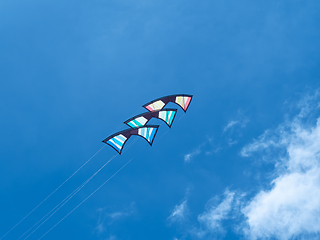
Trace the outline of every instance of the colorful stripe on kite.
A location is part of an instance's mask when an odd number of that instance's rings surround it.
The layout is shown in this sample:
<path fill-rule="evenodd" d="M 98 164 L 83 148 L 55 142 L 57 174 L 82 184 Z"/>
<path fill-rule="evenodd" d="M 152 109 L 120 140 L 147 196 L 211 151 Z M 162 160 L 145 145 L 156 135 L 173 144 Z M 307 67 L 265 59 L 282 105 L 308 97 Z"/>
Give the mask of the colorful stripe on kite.
<path fill-rule="evenodd" d="M 120 134 L 116 136 L 115 136 L 107 141 L 106 143 L 113 147 L 116 150 L 120 153 L 122 149 L 125 142 L 126 142 L 127 138 L 121 134 Z"/>
<path fill-rule="evenodd" d="M 132 128 L 137 128 L 145 126 L 151 118 L 157 118 L 162 120 L 170 127 L 171 127 L 177 111 L 177 109 L 168 109 L 166 108 L 159 111 L 145 112 L 147 113 L 140 114 L 132 118 L 131 118 L 124 122 L 126 124 Z"/>
<path fill-rule="evenodd" d="M 127 140 L 133 135 L 137 135 L 142 137 L 146 140 L 147 140 L 150 145 L 152 145 L 154 139 L 158 129 L 159 125 L 149 125 L 139 128 L 129 129 L 121 131 L 110 136 L 102 141 L 103 142 L 109 145 L 113 148 L 120 154 L 121 154 L 123 148 Z"/>
<path fill-rule="evenodd" d="M 146 125 L 151 118 L 158 118 L 166 122 L 166 123 L 170 128 L 172 124 L 176 115 L 177 109 L 168 109 L 170 108 L 163 109 L 170 101 L 177 104 L 186 112 L 189 106 L 193 96 L 185 94 L 177 94 L 163 97 L 156 99 L 142 106 L 148 110 L 149 110 L 149 113 L 144 113 L 136 116 L 123 122 L 132 128 L 130 129 L 124 130 L 115 134 L 114 134 L 103 140 L 103 142 L 111 146 L 120 154 L 126 141 L 133 135 L 138 135 L 144 138 L 152 145 L 154 139 L 158 129 L 159 125 Z"/>
<path fill-rule="evenodd" d="M 151 111 L 155 111 L 160 110 L 166 105 L 163 101 L 159 100 L 157 101 L 156 101 L 152 103 L 145 107 L 147 110 Z"/>
<path fill-rule="evenodd" d="M 176 103 L 182 107 L 184 111 L 186 111 L 190 103 L 192 97 L 188 96 L 177 96 L 175 102 Z"/>
<path fill-rule="evenodd" d="M 143 127 L 149 120 L 142 116 L 141 116 L 137 118 L 132 120 L 131 121 L 126 123 L 127 124 L 131 127 L 134 128 Z"/>
<path fill-rule="evenodd" d="M 142 136 L 143 137 L 144 137 L 151 145 L 153 141 L 156 133 L 158 129 L 159 128 L 150 127 L 146 127 L 148 126 L 140 128 L 138 130 L 138 135 Z"/>
<path fill-rule="evenodd" d="M 188 108 L 193 96 L 192 95 L 182 94 L 179 94 L 175 95 L 171 95 L 159 98 L 152 101 L 142 106 L 145 108 L 150 111 L 155 111 L 163 109 L 163 107 L 169 103 L 170 102 L 176 103 L 177 104 L 186 112 Z"/>
<path fill-rule="evenodd" d="M 169 110 L 162 110 L 164 111 L 159 111 L 159 115 L 158 117 L 166 122 L 169 127 L 171 127 L 172 124 L 175 116 L 176 114 L 176 109 L 175 111 Z"/>

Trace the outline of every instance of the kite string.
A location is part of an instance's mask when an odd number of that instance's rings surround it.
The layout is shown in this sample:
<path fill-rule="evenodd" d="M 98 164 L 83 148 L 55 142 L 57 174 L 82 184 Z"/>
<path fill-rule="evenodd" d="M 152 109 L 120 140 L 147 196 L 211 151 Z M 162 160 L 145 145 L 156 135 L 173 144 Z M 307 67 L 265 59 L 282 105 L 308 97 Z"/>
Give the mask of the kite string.
<path fill-rule="evenodd" d="M 73 196 L 77 194 L 85 185 L 91 181 L 93 177 L 99 173 L 103 168 L 115 158 L 115 157 L 119 155 L 117 154 L 110 159 L 91 176 L 75 190 L 64 199 L 49 212 L 36 223 L 28 230 L 22 235 L 18 238 L 18 240 L 20 239 L 28 232 L 33 228 L 40 222 L 45 218 L 47 218 L 36 228 L 25 238 L 23 239 L 26 239 L 32 234 L 39 228 L 49 219 L 62 207 L 70 200 L 71 200 Z M 47 216 L 52 212 L 53 212 L 48 218 Z"/>
<path fill-rule="evenodd" d="M 112 159 L 119 155 L 117 154 L 116 154 L 106 163 L 90 177 L 76 189 L 64 199 L 50 211 L 43 217 L 30 228 L 22 235 L 16 240 L 18 240 L 20 239 L 26 234 L 33 228 L 36 226 L 37 226 L 25 239 L 26 239 L 32 234 L 39 228 L 61 208 L 75 195 L 94 177 L 97 173 L 98 174 Z M 132 146 L 137 140 L 136 138 L 123 152 L 124 152 Z M 38 227 L 37 225 L 45 218 L 46 218 Z M 46 217 L 51 213 L 52 213 L 47 219 Z"/>
<path fill-rule="evenodd" d="M 79 189 L 82 185 L 79 186 L 79 187 L 70 194 L 64 199 L 56 206 L 51 210 L 37 222 L 24 233 L 16 240 L 19 240 L 20 239 L 26 234 L 40 222 L 46 217 L 53 211 L 61 204 L 72 195 L 75 191 Z"/>
<path fill-rule="evenodd" d="M 33 209 L 24 217 L 8 231 L 0 238 L 0 240 L 2 239 L 14 229 L 23 221 L 32 213 L 40 206 L 50 197 L 59 189 L 69 180 L 81 169 L 91 160 L 106 146 L 103 146 L 91 157 L 81 166 L 70 176 L 61 184 L 51 193 L 41 202 Z"/>
<path fill-rule="evenodd" d="M 79 207 L 94 194 L 101 188 L 109 181 L 118 173 L 127 165 L 139 154 L 146 148 L 144 147 L 132 158 L 128 161 L 119 169 L 110 177 L 95 190 L 89 195 L 81 202 L 67 214 L 52 227 L 46 232 L 37 240 L 39 240 L 45 236 L 47 234 L 54 228 L 59 224 L 73 212 Z"/>
<path fill-rule="evenodd" d="M 94 174 L 89 178 L 82 184 L 76 189 L 71 193 L 57 205 L 44 216 L 30 228 L 16 240 L 22 239 L 21 238 L 30 231 L 36 226 L 45 218 L 52 212 L 54 211 L 54 213 L 52 214 L 40 224 L 40 226 L 39 226 L 30 233 L 25 239 L 27 238 L 33 233 L 42 225 L 54 214 L 64 205 L 78 192 L 88 183 L 91 179 L 107 165 L 112 159 L 118 155 L 117 153 L 115 156 L 114 156 Z M 133 142 L 131 142 L 123 152 L 124 152 L 132 146 L 137 140 L 136 138 Z M 58 208 L 56 211 L 54 210 L 57 208 Z"/>
<path fill-rule="evenodd" d="M 102 187 L 110 180 L 119 172 L 128 164 L 134 159 L 132 158 L 127 162 L 116 172 L 110 177 L 102 184 L 93 192 L 88 196 L 73 209 L 59 221 L 44 234 L 37 240 L 40 240 L 42 238 L 54 228 L 60 223 L 74 211 L 79 207 L 95 193 Z"/>

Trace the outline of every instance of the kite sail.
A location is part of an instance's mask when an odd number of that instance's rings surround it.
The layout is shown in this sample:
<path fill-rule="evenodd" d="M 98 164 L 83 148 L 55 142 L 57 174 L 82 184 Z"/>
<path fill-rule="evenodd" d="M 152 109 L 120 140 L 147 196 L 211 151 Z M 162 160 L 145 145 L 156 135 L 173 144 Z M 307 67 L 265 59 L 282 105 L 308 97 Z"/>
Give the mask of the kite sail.
<path fill-rule="evenodd" d="M 124 130 L 114 134 L 110 136 L 102 141 L 103 142 L 109 145 L 113 148 L 120 154 L 121 154 L 124 145 L 129 138 L 133 135 L 137 135 L 142 137 L 147 140 L 150 145 L 152 145 L 155 136 L 158 130 L 159 125 L 147 125 L 147 126 L 131 129 Z"/>
<path fill-rule="evenodd" d="M 166 105 L 170 102 L 176 103 L 177 104 L 186 112 L 192 99 L 193 95 L 181 94 L 177 94 L 179 95 L 171 95 L 159 98 L 152 101 L 142 106 L 151 112 L 154 111 L 161 110 Z"/>
<path fill-rule="evenodd" d="M 151 121 L 151 118 L 157 118 L 163 120 L 170 128 L 176 115 L 177 109 L 163 109 L 161 110 L 143 113 L 131 118 L 124 122 L 126 124 L 132 128 L 135 128 L 142 127 L 146 124 L 147 124 L 150 119 Z"/>

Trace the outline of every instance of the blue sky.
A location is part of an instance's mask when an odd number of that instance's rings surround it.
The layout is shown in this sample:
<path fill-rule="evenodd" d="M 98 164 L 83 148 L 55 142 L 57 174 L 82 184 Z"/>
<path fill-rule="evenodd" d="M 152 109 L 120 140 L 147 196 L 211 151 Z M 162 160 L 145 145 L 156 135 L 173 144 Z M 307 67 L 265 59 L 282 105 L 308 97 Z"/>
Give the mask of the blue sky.
<path fill-rule="evenodd" d="M 101 141 L 114 132 L 126 128 L 122 122 L 143 111 L 142 105 L 158 97 L 178 93 L 194 94 L 194 98 L 186 114 L 180 109 L 171 129 L 160 121 L 152 120 L 153 124 L 161 125 L 152 148 L 141 138 L 129 140 L 133 145 L 113 160 L 67 203 L 27 239 L 38 239 L 127 162 L 133 160 L 104 186 L 41 239 L 96 239 L 100 240 L 147 239 L 189 240 L 194 239 L 318 239 L 320 234 L 320 168 L 319 164 L 320 134 L 319 116 L 320 89 L 320 5 L 319 1 L 188 1 L 60 1 L 0 1 L 0 107 L 1 111 L 0 186 L 0 238 L 33 209 L 104 145 Z M 17 239 L 111 158 L 116 152 L 106 145 L 90 162 L 3 239 Z"/>

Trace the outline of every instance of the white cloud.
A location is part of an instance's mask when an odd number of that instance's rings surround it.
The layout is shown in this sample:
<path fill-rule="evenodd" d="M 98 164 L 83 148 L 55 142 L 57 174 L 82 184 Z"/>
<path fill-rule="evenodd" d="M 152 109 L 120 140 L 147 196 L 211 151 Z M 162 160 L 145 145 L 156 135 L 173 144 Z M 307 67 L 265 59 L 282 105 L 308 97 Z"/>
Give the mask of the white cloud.
<path fill-rule="evenodd" d="M 216 196 L 208 200 L 205 206 L 205 210 L 197 216 L 196 221 L 190 219 L 190 212 L 188 208 L 187 201 L 187 196 L 189 192 L 189 188 L 187 190 L 186 196 L 182 202 L 174 207 L 174 209 L 171 214 L 167 219 L 171 223 L 179 223 L 182 230 L 182 239 L 188 238 L 186 236 L 191 236 L 192 238 L 199 239 L 218 238 L 224 235 L 226 231 L 223 224 L 225 223 L 224 220 L 228 220 L 237 218 L 241 214 L 240 209 L 243 202 L 243 198 L 246 194 L 240 194 L 237 192 L 226 189 L 221 200 L 220 197 Z"/>
<path fill-rule="evenodd" d="M 231 120 L 223 130 L 223 132 L 225 132 L 229 129 L 233 127 L 235 125 L 239 123 L 239 121 Z"/>
<path fill-rule="evenodd" d="M 257 194 L 241 209 L 246 218 L 246 224 L 244 231 L 247 237 L 253 239 L 267 239 L 271 238 L 284 239 L 298 238 L 320 236 L 320 127 L 320 117 L 312 127 L 310 124 L 310 115 L 316 110 L 313 106 L 318 106 L 318 102 L 310 104 L 311 100 L 315 101 L 315 97 L 307 97 L 302 103 L 301 111 L 291 122 L 287 121 L 279 126 L 274 132 L 268 130 L 260 137 L 251 144 L 242 149 L 241 155 L 246 156 L 250 155 L 257 151 L 266 150 L 274 152 L 280 152 L 277 150 L 285 150 L 283 154 L 278 156 L 275 160 L 275 176 L 270 185 L 270 190 L 262 190 Z"/>
<path fill-rule="evenodd" d="M 244 231 L 254 239 L 261 238 L 267 238 L 272 236 L 278 239 L 289 239 L 292 237 L 308 233 L 320 233 L 320 173 L 319 169 L 314 169 L 304 173 L 292 173 L 284 175 L 274 180 L 272 190 L 268 191 L 262 191 L 256 195 L 252 201 L 242 210 L 246 217 L 249 227 Z"/>
<path fill-rule="evenodd" d="M 187 154 L 184 155 L 184 162 L 187 163 L 191 162 L 193 158 L 203 153 L 206 155 L 211 155 L 212 153 L 216 153 L 220 151 L 222 147 L 214 146 L 213 139 L 212 137 L 207 137 L 206 141 L 201 144 L 196 148 L 192 151 Z"/>
<path fill-rule="evenodd" d="M 184 222 L 186 219 L 189 212 L 189 210 L 187 204 L 187 199 L 190 192 L 190 188 L 189 186 L 186 190 L 185 196 L 183 200 L 180 204 L 176 205 L 173 210 L 169 217 L 166 219 L 172 223 L 173 222 Z"/>
<path fill-rule="evenodd" d="M 97 209 L 97 211 L 99 214 L 99 215 L 96 227 L 95 226 L 94 232 L 100 235 L 106 232 L 106 226 L 109 225 L 113 224 L 115 221 L 126 218 L 130 216 L 136 212 L 135 204 L 133 201 L 130 205 L 123 210 L 121 211 L 113 212 L 109 213 L 105 208 L 101 208 Z M 111 239 L 115 239 L 115 236 L 111 235 L 110 238 Z"/>
<path fill-rule="evenodd" d="M 104 231 L 105 233 L 106 227 L 105 229 L 105 224 L 104 223 L 99 221 L 97 224 L 97 225 L 94 230 L 95 230 L 95 232 L 99 235 L 103 233 Z"/>
<path fill-rule="evenodd" d="M 227 188 L 224 193 L 224 198 L 218 203 L 219 197 L 217 196 L 211 198 L 206 204 L 204 212 L 198 215 L 197 220 L 197 224 L 192 227 L 189 227 L 187 231 L 192 236 L 198 239 L 209 239 L 213 238 L 217 239 L 225 235 L 226 231 L 224 226 L 225 220 L 233 219 L 239 214 L 239 210 L 241 203 L 241 201 L 244 195 L 242 193 L 241 195 L 234 191 L 229 191 Z"/>
<path fill-rule="evenodd" d="M 189 153 L 184 156 L 184 161 L 186 162 L 190 162 L 192 158 L 200 154 L 201 152 L 201 147 L 199 147 L 193 151 Z"/>
<path fill-rule="evenodd" d="M 242 136 L 242 129 L 246 127 L 247 123 L 249 122 L 249 118 L 245 116 L 244 115 L 241 110 L 238 110 L 237 115 L 235 119 L 229 121 L 228 123 L 224 128 L 222 134 L 226 134 L 227 136 L 228 145 L 231 146 L 237 144 Z"/>
<path fill-rule="evenodd" d="M 243 157 L 247 157 L 251 155 L 254 152 L 261 151 L 267 149 L 271 147 L 276 147 L 280 146 L 280 143 L 279 138 L 275 137 L 271 132 L 267 130 L 256 140 L 253 141 L 253 143 L 249 144 L 242 148 L 241 153 L 240 153 Z"/>
<path fill-rule="evenodd" d="M 234 129 L 237 124 L 239 128 L 245 128 L 248 122 L 249 122 L 249 118 L 245 116 L 241 110 L 239 109 L 237 112 L 235 119 L 229 121 L 227 125 L 224 127 L 223 132 L 224 134 L 227 131 L 232 131 Z"/>
<path fill-rule="evenodd" d="M 185 200 L 180 204 L 175 206 L 174 210 L 168 218 L 171 222 L 180 222 L 185 220 L 186 215 L 188 211 L 187 202 L 187 200 Z"/>
<path fill-rule="evenodd" d="M 109 238 L 105 239 L 108 240 L 116 240 L 117 239 L 115 235 L 110 235 Z"/>
<path fill-rule="evenodd" d="M 210 232 L 214 232 L 218 231 L 219 232 L 223 230 L 221 223 L 222 220 L 226 219 L 232 208 L 232 206 L 234 198 L 234 192 L 229 192 L 231 191 L 226 190 L 224 200 L 217 206 L 214 205 L 213 202 L 214 199 L 209 200 L 206 207 L 207 209 L 206 211 L 198 216 L 198 221 L 207 228 Z"/>
<path fill-rule="evenodd" d="M 124 211 L 114 212 L 107 215 L 113 220 L 116 220 L 122 218 L 127 217 L 134 213 L 134 210 L 132 209 L 130 210 Z"/>

